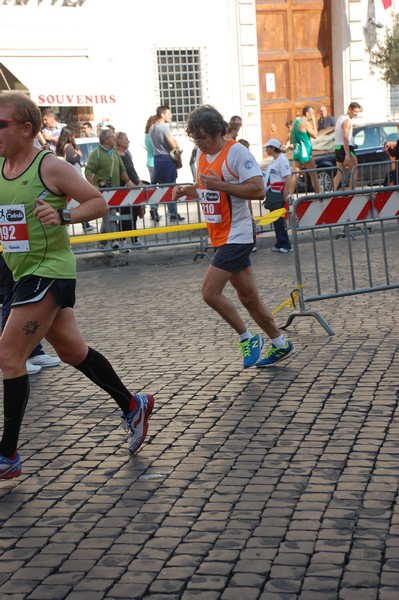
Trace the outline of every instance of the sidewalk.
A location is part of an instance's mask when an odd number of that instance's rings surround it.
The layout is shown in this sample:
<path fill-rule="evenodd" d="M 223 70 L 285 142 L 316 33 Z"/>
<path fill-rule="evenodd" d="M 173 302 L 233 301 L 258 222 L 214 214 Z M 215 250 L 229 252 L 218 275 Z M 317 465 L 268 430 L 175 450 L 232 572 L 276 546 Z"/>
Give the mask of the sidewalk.
<path fill-rule="evenodd" d="M 399 417 L 398 290 L 336 299 L 313 304 L 336 333 L 331 338 L 314 319 L 295 319 L 288 334 L 298 350 L 292 359 L 272 369 L 242 369 L 235 333 L 201 300 L 200 287 L 208 260 L 194 260 L 189 248 L 186 254 L 154 253 L 152 259 L 117 268 L 89 268 L 80 260 L 77 315 L 87 341 L 110 359 L 130 389 L 155 393 L 156 404 L 146 444 L 137 457 L 129 456 L 115 403 L 70 366 L 54 367 L 31 377 L 31 395 L 21 436 L 22 477 L 0 483 L 0 600 L 167 600 L 397 600 L 399 596 Z M 265 245 L 251 257 L 262 297 L 272 309 L 284 300 L 295 286 L 294 256 L 275 254 Z M 278 314 L 277 322 L 283 325 L 289 313 L 287 309 Z"/>

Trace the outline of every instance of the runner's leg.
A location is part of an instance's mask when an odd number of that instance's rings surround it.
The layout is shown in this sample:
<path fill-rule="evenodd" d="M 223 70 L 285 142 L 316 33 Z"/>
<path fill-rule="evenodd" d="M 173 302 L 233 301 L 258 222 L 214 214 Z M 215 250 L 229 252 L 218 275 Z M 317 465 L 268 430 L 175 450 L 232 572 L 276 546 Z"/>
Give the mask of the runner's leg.
<path fill-rule="evenodd" d="M 0 454 L 7 458 L 11 457 L 17 450 L 19 435 L 23 418 L 29 395 L 29 380 L 26 371 L 26 360 L 31 352 L 46 333 L 59 308 L 52 294 L 48 293 L 40 302 L 12 308 L 0 340 L 0 367 L 3 373 L 4 399 L 4 426 L 2 439 L 0 443 Z"/>
<path fill-rule="evenodd" d="M 345 172 L 346 169 L 343 163 L 341 162 L 336 161 L 337 171 L 335 177 L 334 175 L 333 183 L 333 187 L 334 191 L 337 191 L 341 184 L 342 177 L 342 173 Z"/>
<path fill-rule="evenodd" d="M 246 309 L 254 320 L 268 336 L 271 339 L 278 338 L 281 334 L 275 323 L 271 313 L 259 296 L 254 277 L 252 267 L 243 268 L 239 273 L 233 273 L 230 280 L 237 293 L 239 299 L 241 303 Z"/>
<path fill-rule="evenodd" d="M 205 275 L 202 286 L 202 296 L 205 302 L 212 308 L 240 335 L 246 332 L 247 328 L 244 322 L 241 318 L 235 306 L 223 293 L 224 288 L 227 283 L 233 277 L 232 273 L 210 265 Z"/>
<path fill-rule="evenodd" d="M 301 168 L 301 164 L 295 161 L 293 163 L 291 181 L 290 180 L 289 194 L 292 195 L 296 193 L 297 180 L 298 176 L 297 177 L 298 170 L 299 172 Z"/>
<path fill-rule="evenodd" d="M 125 387 L 109 362 L 102 354 L 93 349 L 88 347 L 84 340 L 72 308 L 65 308 L 60 310 L 47 334 L 46 338 L 55 349 L 60 358 L 66 363 L 72 365 L 105 391 L 114 399 L 125 415 L 132 411 L 132 393 Z"/>
<path fill-rule="evenodd" d="M 349 163 L 348 168 L 351 174 L 351 179 L 352 189 L 356 189 L 357 185 L 358 173 L 358 169 L 356 168 L 358 164 L 358 160 L 356 156 L 351 155 Z"/>
<path fill-rule="evenodd" d="M 316 166 L 315 160 L 312 156 L 310 159 L 304 166 L 307 169 L 311 169 L 311 172 L 309 173 L 312 183 L 313 189 L 316 194 L 320 194 L 320 186 L 316 170 L 315 172 Z"/>

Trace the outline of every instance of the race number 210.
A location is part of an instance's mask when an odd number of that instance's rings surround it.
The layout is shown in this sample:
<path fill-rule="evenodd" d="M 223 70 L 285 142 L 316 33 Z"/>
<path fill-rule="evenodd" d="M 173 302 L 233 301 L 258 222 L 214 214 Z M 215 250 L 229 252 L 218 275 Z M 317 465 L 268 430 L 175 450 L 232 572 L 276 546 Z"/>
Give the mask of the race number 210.
<path fill-rule="evenodd" d="M 202 208 L 204 215 L 213 215 L 215 212 L 215 207 L 213 203 L 202 203 Z"/>

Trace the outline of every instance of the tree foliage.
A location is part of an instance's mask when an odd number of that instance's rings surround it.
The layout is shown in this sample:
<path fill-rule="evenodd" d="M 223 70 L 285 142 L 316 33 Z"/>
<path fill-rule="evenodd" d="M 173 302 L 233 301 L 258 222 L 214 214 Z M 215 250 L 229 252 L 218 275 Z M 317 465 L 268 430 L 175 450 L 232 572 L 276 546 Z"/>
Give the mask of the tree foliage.
<path fill-rule="evenodd" d="M 378 69 L 384 82 L 392 86 L 399 85 L 399 15 L 395 15 L 393 19 L 393 24 L 391 29 L 386 32 L 384 41 L 377 43 L 376 47 L 370 52 L 370 66 L 374 69 Z"/>

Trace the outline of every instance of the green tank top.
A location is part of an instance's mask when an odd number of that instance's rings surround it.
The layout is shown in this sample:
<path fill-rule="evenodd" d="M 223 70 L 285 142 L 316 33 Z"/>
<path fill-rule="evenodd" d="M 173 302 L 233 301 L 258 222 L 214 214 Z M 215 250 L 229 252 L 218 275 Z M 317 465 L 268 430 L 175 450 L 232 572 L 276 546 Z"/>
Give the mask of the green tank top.
<path fill-rule="evenodd" d="M 303 132 L 298 129 L 299 124 L 302 120 L 302 117 L 294 121 L 291 137 L 293 145 L 293 160 L 301 163 L 305 163 L 309 161 L 312 155 L 312 147 L 310 137 L 307 131 Z"/>
<path fill-rule="evenodd" d="M 29 245 L 29 250 L 20 252 L 3 251 L 4 259 L 11 270 L 15 281 L 26 275 L 34 275 L 54 279 L 74 279 L 76 275 L 76 260 L 70 246 L 69 238 L 66 226 L 54 226 L 44 227 L 38 218 L 32 215 L 36 206 L 35 201 L 38 196 L 47 190 L 40 177 L 40 167 L 43 159 L 49 152 L 39 152 L 30 165 L 22 174 L 13 179 L 4 178 L 4 158 L 0 156 L 0 215 L 2 219 L 7 211 L 13 211 L 12 206 L 19 205 L 24 207 L 26 218 L 27 237 Z M 63 195 L 57 195 L 49 191 L 44 201 L 57 209 L 67 207 L 67 197 Z M 17 217 L 21 212 L 15 210 Z"/>

